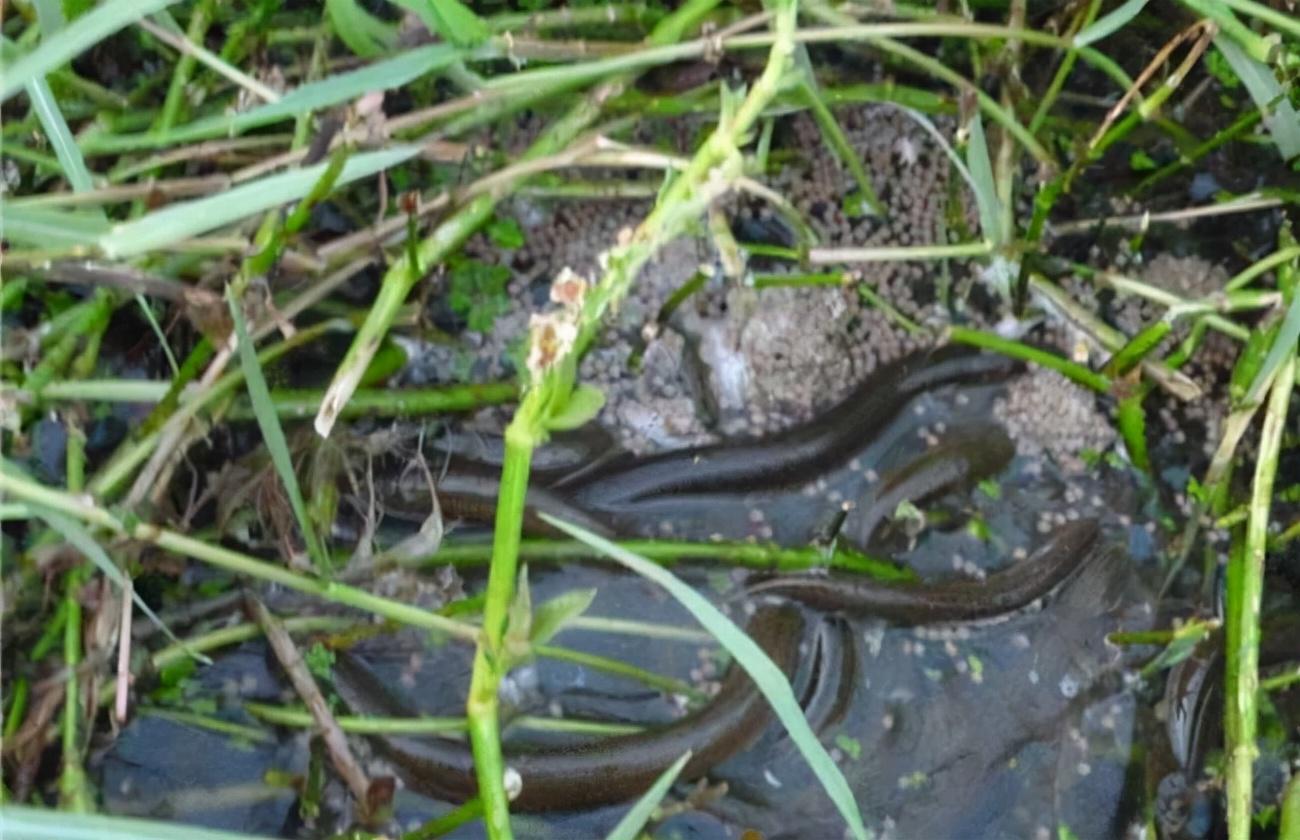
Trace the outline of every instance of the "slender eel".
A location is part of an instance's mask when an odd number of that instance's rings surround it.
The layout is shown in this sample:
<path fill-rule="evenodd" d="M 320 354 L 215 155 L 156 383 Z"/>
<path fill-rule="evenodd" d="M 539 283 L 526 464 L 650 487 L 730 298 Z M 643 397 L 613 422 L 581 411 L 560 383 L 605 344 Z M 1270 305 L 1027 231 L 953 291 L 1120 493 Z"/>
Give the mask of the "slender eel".
<path fill-rule="evenodd" d="M 955 344 L 914 354 L 878 371 L 834 408 L 815 420 L 776 434 L 749 441 L 734 442 L 664 453 L 652 457 L 614 459 L 600 470 L 574 484 L 574 498 L 583 508 L 597 510 L 655 497 L 756 491 L 795 487 L 812 480 L 846 461 L 902 411 L 909 401 L 931 389 L 950 384 L 989 382 L 1007 378 L 1019 365 L 1003 356 L 975 352 Z"/>
<path fill-rule="evenodd" d="M 717 695 L 700 709 L 668 725 L 652 731 L 556 747 L 508 751 L 505 760 L 520 776 L 523 787 L 511 806 L 518 811 L 574 810 L 625 801 L 644 793 L 666 768 L 688 750 L 693 752 L 682 773 L 682 779 L 698 778 L 712 767 L 750 746 L 766 728 L 771 717 L 767 702 L 742 668 L 731 666 Z M 477 793 L 472 754 L 467 743 L 438 738 L 418 739 L 400 736 L 377 736 L 381 748 L 395 764 L 407 772 L 404 778 L 414 790 L 453 801 L 463 801 Z M 760 608 L 748 624 L 749 635 L 790 678 L 796 666 L 805 623 L 797 609 L 787 605 Z M 409 716 L 396 699 L 385 690 L 377 676 L 357 657 L 344 651 L 335 659 L 334 686 L 346 704 L 358 713 Z"/>
<path fill-rule="evenodd" d="M 500 489 L 500 470 L 495 466 L 461 458 L 450 460 L 444 473 L 436 482 L 439 506 L 445 519 L 484 523 L 493 523 Z M 611 530 L 604 522 L 573 504 L 564 494 L 532 484 L 527 490 L 523 526 L 526 533 L 544 536 L 564 536 L 561 532 L 545 523 L 537 514 L 543 512 L 579 525 L 602 536 L 612 536 Z M 385 512 L 397 518 L 420 521 L 433 510 L 426 487 L 406 489 L 391 486 L 383 493 Z"/>
<path fill-rule="evenodd" d="M 878 618 L 905 625 L 960 622 L 992 618 L 1017 611 L 1051 592 L 1075 571 L 1111 549 L 1099 546 L 1097 521 L 1086 518 L 1058 527 L 1028 559 L 988 575 L 983 581 L 963 580 L 933 583 L 888 583 L 865 578 L 834 575 L 780 577 L 749 588 L 750 595 L 768 594 L 783 596 L 821 610 Z"/>
<path fill-rule="evenodd" d="M 902 502 L 919 503 L 928 498 L 968 487 L 987 477 L 998 473 L 1015 455 L 1015 446 L 1002 428 L 995 424 L 987 423 L 959 429 L 893 474 L 886 476 L 873 501 L 859 514 L 850 516 L 845 525 L 846 536 L 855 545 L 866 551 L 876 530 L 884 520 L 892 516 Z"/>

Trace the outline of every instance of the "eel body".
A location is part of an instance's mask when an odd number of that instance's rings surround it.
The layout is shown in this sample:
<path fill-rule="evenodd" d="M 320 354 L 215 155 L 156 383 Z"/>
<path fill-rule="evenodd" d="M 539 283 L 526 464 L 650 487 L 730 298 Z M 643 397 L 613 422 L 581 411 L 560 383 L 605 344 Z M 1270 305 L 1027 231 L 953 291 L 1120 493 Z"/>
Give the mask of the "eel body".
<path fill-rule="evenodd" d="M 951 346 L 912 355 L 879 371 L 836 407 L 816 420 L 764 439 L 703 447 L 646 458 L 614 457 L 568 480 L 530 487 L 524 526 L 532 533 L 549 533 L 536 513 L 549 512 L 604 534 L 628 532 L 630 523 L 660 522 L 690 512 L 695 527 L 676 536 L 694 535 L 721 519 L 745 518 L 755 500 L 764 502 L 769 520 L 801 520 L 774 539 L 788 543 L 816 529 L 815 517 L 826 511 L 824 498 L 809 499 L 803 488 L 862 454 L 912 401 L 935 387 L 990 384 L 1009 377 L 1019 366 L 1005 358 Z M 748 626 L 748 633 L 789 677 L 794 673 L 804 632 L 802 613 L 790 600 L 823 610 L 911 625 L 979 620 L 1014 612 L 1049 594 L 1069 576 L 1101 553 L 1096 521 L 1083 520 L 1059 528 L 1028 558 L 984 579 L 895 584 L 838 576 L 799 576 L 774 579 L 750 588 L 750 594 L 782 597 L 785 603 L 760 606 Z M 523 785 L 512 806 L 520 811 L 572 810 L 625 801 L 641 794 L 688 749 L 693 752 L 681 778 L 693 779 L 752 744 L 771 721 L 767 702 L 744 671 L 733 664 L 714 699 L 678 721 L 647 732 L 555 747 L 507 750 L 506 764 L 519 773 Z M 995 472 L 1011 458 L 1011 445 L 1002 431 L 960 431 L 888 476 L 851 523 L 864 543 L 900 502 L 920 500 Z M 469 745 L 447 739 L 375 736 L 412 788 L 451 801 L 464 801 L 478 791 Z M 437 487 L 442 508 L 449 517 L 486 521 L 494 515 L 500 475 L 493 467 L 453 458 Z M 843 714 L 854 684 L 852 638 L 819 637 L 820 660 L 806 705 L 810 717 L 835 721 Z M 358 657 L 341 651 L 335 667 L 335 687 L 348 706 L 360 713 L 402 716 L 407 713 Z M 395 507 L 428 513 L 417 499 Z"/>
<path fill-rule="evenodd" d="M 752 744 L 772 719 L 768 704 L 745 671 L 733 663 L 716 695 L 701 708 L 670 724 L 651 731 L 556 747 L 511 751 L 507 745 L 506 764 L 520 774 L 522 786 L 511 807 L 521 811 L 573 810 L 626 801 L 641 794 L 688 749 L 693 752 L 680 777 L 689 781 Z M 386 755 L 405 771 L 404 778 L 413 789 L 441 798 L 462 802 L 478 792 L 472 754 L 468 743 L 448 739 L 375 736 Z M 749 622 L 747 632 L 790 679 L 796 667 L 805 624 L 799 610 L 791 605 L 761 607 Z M 374 673 L 355 655 L 342 651 L 335 662 L 335 688 L 348 706 L 358 713 L 408 716 L 408 712 L 386 691 Z"/>
<path fill-rule="evenodd" d="M 814 420 L 779 433 L 747 441 L 735 441 L 636 458 L 631 456 L 614 459 L 572 488 L 575 500 L 586 509 L 599 510 L 657 497 L 707 495 L 798 488 L 850 460 L 914 399 L 927 391 L 947 385 L 985 383 L 1003 380 L 1019 369 L 1018 364 L 1001 356 L 974 352 L 960 346 L 950 345 L 933 350 L 913 354 L 876 372 L 837 405 Z"/>
<path fill-rule="evenodd" d="M 1113 549 L 1099 545 L 1097 521 L 1084 518 L 1059 527 L 1028 558 L 988 575 L 983 581 L 967 579 L 923 583 L 889 582 L 839 575 L 805 575 L 781 577 L 758 584 L 748 589 L 751 595 L 767 594 L 785 597 L 824 611 L 881 619 L 893 623 L 912 625 L 952 623 L 994 618 L 1020 610 L 1048 594 L 1074 572 Z"/>

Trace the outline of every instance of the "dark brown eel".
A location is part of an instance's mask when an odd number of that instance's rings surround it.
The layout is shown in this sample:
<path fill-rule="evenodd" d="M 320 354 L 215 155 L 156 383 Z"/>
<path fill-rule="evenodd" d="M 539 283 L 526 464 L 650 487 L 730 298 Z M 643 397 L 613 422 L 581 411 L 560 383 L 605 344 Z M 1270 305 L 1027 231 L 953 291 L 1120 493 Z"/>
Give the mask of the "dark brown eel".
<path fill-rule="evenodd" d="M 981 581 L 966 579 L 934 583 L 890 583 L 859 576 L 829 575 L 786 576 L 758 584 L 747 590 L 749 595 L 780 595 L 820 610 L 880 619 L 893 623 L 912 625 L 952 623 L 993 618 L 1017 611 L 1048 594 L 1073 573 L 1112 548 L 1098 547 L 1098 528 L 1096 520 L 1082 519 L 1059 526 L 1029 558 L 992 573 Z"/>
<path fill-rule="evenodd" d="M 590 512 L 654 497 L 683 494 L 750 493 L 763 490 L 797 487 L 850 460 L 915 398 L 931 389 L 957 383 L 971 384 L 1001 380 L 1020 368 L 1018 363 L 1001 356 L 975 352 L 955 344 L 932 350 L 915 353 L 877 371 L 843 401 L 813 421 L 757 439 L 692 448 L 646 457 L 629 456 L 613 459 L 593 475 L 586 476 L 570 490 L 579 505 Z"/>
<path fill-rule="evenodd" d="M 512 806 L 521 811 L 572 810 L 619 802 L 643 793 L 664 770 L 688 749 L 694 752 L 681 777 L 691 780 L 753 743 L 769 722 L 768 704 L 742 669 L 731 667 L 718 694 L 708 704 L 680 720 L 653 731 L 563 746 L 508 752 L 505 761 L 521 775 L 522 791 Z M 1096 556 L 1097 524 L 1089 519 L 1060 527 L 1033 556 L 980 582 L 966 581 L 901 585 L 820 578 L 785 578 L 769 582 L 750 591 L 780 595 L 824 608 L 872 615 L 898 624 L 917 625 L 988 618 L 1018 610 L 1047 594 L 1072 572 Z M 408 783 L 414 790 L 460 802 L 477 792 L 471 751 L 464 742 L 396 736 L 376 736 L 386 755 L 408 773 Z M 797 609 L 788 605 L 760 607 L 747 631 L 788 677 L 794 674 L 804 623 Z M 355 712 L 400 717 L 409 715 L 360 659 L 344 651 L 337 658 L 334 673 L 337 692 Z M 846 684 L 833 689 L 834 697 L 816 703 L 830 711 L 809 710 L 818 717 L 841 715 Z"/>
<path fill-rule="evenodd" d="M 681 495 L 702 499 L 764 490 L 795 489 L 856 454 L 914 399 L 930 389 L 947 385 L 998 381 L 1018 367 L 1004 358 L 950 346 L 908 357 L 879 371 L 842 403 L 815 421 L 760 440 L 700 448 L 639 459 L 613 459 L 568 485 L 530 488 L 525 529 L 539 531 L 536 511 L 547 511 L 608 533 L 601 510 L 618 509 L 654 516 L 654 504 Z M 653 731 L 557 747 L 508 752 L 506 763 L 520 774 L 523 788 L 512 806 L 523 811 L 579 809 L 628 800 L 644 792 L 665 769 L 688 749 L 694 752 L 681 777 L 691 780 L 753 743 L 769 722 L 768 704 L 741 668 L 731 667 L 716 698 L 687 717 Z M 1031 557 L 978 581 L 896 584 L 839 576 L 784 577 L 758 584 L 749 593 L 785 597 L 819 609 L 874 617 L 906 626 L 985 619 L 1013 612 L 1047 595 L 1076 570 L 1100 555 L 1096 521 L 1083 520 L 1058 528 Z M 1004 435 L 992 441 L 988 453 L 970 454 L 970 436 L 957 435 L 964 452 L 944 448 L 925 454 L 885 483 L 868 531 L 900 501 L 917 499 L 1000 468 L 1009 454 Z M 465 742 L 377 735 L 381 748 L 405 771 L 412 789 L 459 802 L 477 791 L 471 751 Z M 490 520 L 496 499 L 495 470 L 453 464 L 439 484 L 439 498 L 448 516 Z M 357 712 L 407 717 L 407 713 L 362 661 L 344 651 L 335 665 L 335 685 L 342 699 Z M 794 672 L 804 623 L 796 607 L 761 606 L 747 631 L 788 676 Z M 809 714 L 838 718 L 854 682 L 851 676 L 809 700 Z M 822 668 L 834 668 L 835 650 L 827 648 Z"/>
<path fill-rule="evenodd" d="M 655 730 L 562 746 L 506 752 L 506 764 L 520 774 L 523 786 L 511 806 L 518 811 L 566 810 L 587 808 L 624 801 L 640 795 L 688 749 L 693 752 L 680 777 L 686 780 L 700 777 L 711 768 L 751 745 L 766 728 L 771 716 L 767 701 L 742 668 L 731 666 L 717 695 L 702 707 L 679 720 Z M 440 798 L 462 802 L 478 792 L 472 754 L 468 743 L 446 739 L 376 736 L 385 754 L 408 774 L 405 778 L 413 789 Z M 786 605 L 759 608 L 746 631 L 790 679 L 797 664 L 804 623 L 799 609 Z M 341 651 L 334 667 L 334 686 L 345 703 L 358 713 L 404 716 L 410 715 L 383 687 L 376 675 L 355 655 Z"/>
<path fill-rule="evenodd" d="M 847 536 L 853 544 L 865 550 L 869 548 L 876 529 L 895 513 L 900 504 L 907 502 L 915 504 L 940 493 L 952 492 L 975 483 L 1002 470 L 1015 456 L 1015 446 L 999 425 L 986 423 L 958 429 L 908 464 L 884 478 L 873 502 L 846 524 Z"/>

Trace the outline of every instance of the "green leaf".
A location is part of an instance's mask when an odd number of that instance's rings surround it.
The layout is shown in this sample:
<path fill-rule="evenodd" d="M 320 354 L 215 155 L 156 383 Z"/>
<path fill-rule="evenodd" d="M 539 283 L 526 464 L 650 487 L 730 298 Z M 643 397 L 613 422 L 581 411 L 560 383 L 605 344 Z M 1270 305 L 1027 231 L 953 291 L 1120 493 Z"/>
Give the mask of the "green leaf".
<path fill-rule="evenodd" d="M 466 318 L 467 325 L 472 331 L 485 333 L 491 330 L 496 318 L 508 310 L 509 306 L 508 284 L 511 274 L 507 266 L 487 264 L 476 260 L 459 257 L 451 259 L 451 264 L 448 302 L 453 312 Z"/>
<path fill-rule="evenodd" d="M 692 751 L 688 750 L 659 776 L 649 790 L 644 793 L 607 836 L 607 840 L 636 840 L 647 822 L 692 755 Z"/>
<path fill-rule="evenodd" d="M 580 527 L 542 513 L 541 519 L 664 588 L 689 611 L 728 652 L 736 663 L 746 671 L 766 698 L 826 792 L 845 820 L 853 836 L 859 840 L 866 840 L 867 834 L 854 796 L 844 776 L 810 727 L 787 679 L 761 648 L 715 606 L 692 588 L 658 565 Z"/>
<path fill-rule="evenodd" d="M 1137 16 L 1147 4 L 1148 0 L 1127 0 L 1127 1 L 1080 31 L 1074 36 L 1073 43 L 1075 48 L 1085 47 L 1105 38 L 1117 31 Z"/>
<path fill-rule="evenodd" d="M 600 389 L 588 384 L 580 384 L 572 391 L 563 407 L 546 419 L 545 426 L 548 431 L 564 431 L 578 428 L 595 418 L 605 403 L 605 395 Z"/>
<path fill-rule="evenodd" d="M 184 825 L 176 822 L 158 822 L 132 818 L 72 813 L 66 811 L 35 808 L 6 804 L 0 807 L 0 836 L 8 840 L 269 840 L 269 838 Z"/>
<path fill-rule="evenodd" d="M 115 225 L 98 239 L 99 246 L 109 258 L 123 258 L 154 251 L 258 214 L 270 208 L 303 198 L 310 192 L 325 171 L 327 162 L 313 166 L 272 175 L 211 196 L 169 206 L 131 221 Z M 421 150 L 416 146 L 398 146 L 386 150 L 356 155 L 348 160 L 337 180 L 339 186 L 364 178 L 414 157 Z"/>
<path fill-rule="evenodd" d="M 319 642 L 315 642 L 308 650 L 304 657 L 304 661 L 311 673 L 321 679 L 328 679 L 335 661 L 334 652 Z"/>
<path fill-rule="evenodd" d="M 62 210 L 33 206 L 21 206 L 15 202 L 5 204 L 3 216 L 4 237 L 12 243 L 45 249 L 50 249 L 73 246 L 90 246 L 110 229 L 110 224 L 101 213 Z"/>
<path fill-rule="evenodd" d="M 1231 67 L 1222 53 L 1217 50 L 1206 51 L 1203 57 L 1202 62 L 1207 71 L 1226 89 L 1233 90 L 1241 86 L 1241 81 Z"/>
<path fill-rule="evenodd" d="M 1296 352 L 1297 342 L 1300 337 L 1300 295 L 1295 295 L 1292 299 L 1281 325 L 1260 367 L 1242 401 L 1243 405 L 1249 406 L 1261 401 L 1265 392 L 1269 387 L 1276 372 L 1286 359 Z"/>
<path fill-rule="evenodd" d="M 508 218 L 495 218 L 486 226 L 486 232 L 493 243 L 499 247 L 507 249 L 517 249 L 525 245 L 525 239 L 522 231 L 515 220 Z"/>
<path fill-rule="evenodd" d="M 527 658 L 531 653 L 530 638 L 532 634 L 532 623 L 533 619 L 531 593 L 526 565 L 520 570 L 514 595 L 507 613 L 507 624 L 504 636 L 504 645 L 506 653 L 506 669 Z"/>
<path fill-rule="evenodd" d="M 862 750 L 861 742 L 857 739 L 842 733 L 836 736 L 834 740 L 836 746 L 844 752 L 851 760 L 856 761 L 861 758 Z"/>
<path fill-rule="evenodd" d="M 1245 399 L 1261 368 L 1266 354 L 1276 339 L 1281 323 L 1275 322 L 1270 325 L 1259 326 L 1251 330 L 1245 344 L 1239 353 L 1231 374 L 1229 384 L 1229 396 L 1233 407 L 1243 407 Z"/>
<path fill-rule="evenodd" d="M 76 20 L 52 37 L 43 40 L 38 47 L 9 64 L 0 78 L 0 102 L 6 101 L 33 81 L 40 79 L 123 28 L 177 1 L 175 0 L 109 0 Z"/>
<path fill-rule="evenodd" d="M 94 189 L 93 180 L 79 148 L 50 88 L 44 77 L 38 77 L 31 80 L 26 87 L 29 102 L 36 113 L 48 140 L 58 159 L 64 175 L 74 192 L 85 192 Z M 56 36 L 57 29 L 61 22 L 61 16 L 48 15 L 56 19 L 46 26 L 47 15 L 41 15 L 41 24 L 47 40 Z"/>
<path fill-rule="evenodd" d="M 1248 55 L 1231 37 L 1221 33 L 1214 38 L 1214 45 L 1222 54 L 1245 86 L 1252 99 L 1263 115 L 1262 120 L 1284 160 L 1290 160 L 1300 155 L 1300 116 L 1290 102 L 1285 91 L 1269 66 Z"/>
<path fill-rule="evenodd" d="M 253 410 L 272 462 L 281 480 L 310 555 L 320 574 L 326 574 L 330 568 L 330 560 L 308 515 L 307 510 L 294 469 L 292 458 L 253 343 L 249 334 L 240 303 L 235 297 L 233 287 L 227 284 L 227 298 L 238 342 L 238 352 Z"/>
<path fill-rule="evenodd" d="M 966 152 L 967 164 L 971 177 L 980 219 L 981 231 L 986 240 L 1000 247 L 1007 242 L 1007 231 L 1003 230 L 1001 202 L 998 197 L 996 185 L 981 119 L 977 113 L 972 117 L 969 128 L 970 135 Z"/>
<path fill-rule="evenodd" d="M 1130 169 L 1135 172 L 1155 170 L 1158 166 L 1154 159 L 1146 152 L 1141 149 L 1136 149 L 1130 156 Z"/>
<path fill-rule="evenodd" d="M 390 25 L 370 14 L 354 0 L 326 0 L 326 10 L 332 27 L 335 33 L 353 53 L 363 58 L 372 58 L 384 54 L 392 49 L 397 39 L 397 27 Z"/>
<path fill-rule="evenodd" d="M 589 608 L 597 593 L 595 587 L 568 591 L 546 602 L 537 608 L 533 616 L 530 640 L 534 645 L 546 644 L 563 629 L 570 620 L 581 615 Z"/>
<path fill-rule="evenodd" d="M 491 33 L 486 23 L 459 0 L 391 0 L 396 4 L 414 13 L 430 31 L 442 36 L 445 40 L 459 47 L 475 47 L 485 42 Z"/>
<path fill-rule="evenodd" d="M 417 48 L 351 72 L 335 75 L 319 81 L 301 85 L 283 96 L 279 101 L 263 105 L 241 113 L 223 114 L 198 120 L 170 131 L 99 137 L 90 134 L 79 142 L 84 153 L 128 151 L 162 147 L 209 138 L 235 136 L 252 129 L 299 117 L 303 113 L 332 107 L 355 99 L 367 93 L 399 88 L 420 77 L 437 73 L 461 57 L 461 52 L 448 44 L 435 44 Z"/>

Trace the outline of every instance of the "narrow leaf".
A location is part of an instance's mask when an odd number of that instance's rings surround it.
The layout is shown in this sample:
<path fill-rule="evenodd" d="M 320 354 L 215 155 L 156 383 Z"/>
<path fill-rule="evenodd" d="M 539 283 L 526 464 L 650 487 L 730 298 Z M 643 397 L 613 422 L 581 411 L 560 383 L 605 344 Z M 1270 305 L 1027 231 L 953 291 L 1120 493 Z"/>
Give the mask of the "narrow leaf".
<path fill-rule="evenodd" d="M 301 199 L 308 194 L 324 173 L 328 163 L 269 176 L 215 195 L 172 205 L 134 220 L 116 225 L 98 240 L 105 255 L 111 258 L 129 257 L 158 249 L 244 219 L 276 206 Z M 386 150 L 357 155 L 349 159 L 337 181 L 341 185 L 369 176 L 414 157 L 421 149 L 417 146 L 398 146 Z"/>
<path fill-rule="evenodd" d="M 291 455 L 254 346 L 249 334 L 240 303 L 234 296 L 233 288 L 227 285 L 227 298 L 238 341 L 238 350 L 247 388 L 256 418 L 268 451 L 288 497 L 295 517 L 301 530 L 310 556 L 321 575 L 330 570 L 330 561 L 316 531 L 312 526 L 294 469 Z"/>
<path fill-rule="evenodd" d="M 326 0 L 326 10 L 332 27 L 335 33 L 353 53 L 363 58 L 377 57 L 392 49 L 397 37 L 396 27 L 387 24 L 369 13 L 354 0 Z"/>
<path fill-rule="evenodd" d="M 647 822 L 693 753 L 688 750 L 658 777 L 650 789 L 644 793 L 607 836 L 607 840 L 636 840 Z"/>
<path fill-rule="evenodd" d="M 416 14 L 430 31 L 440 35 L 447 41 L 459 47 L 473 47 L 482 44 L 490 35 L 490 30 L 486 23 L 459 0 L 391 0 L 396 4 Z"/>
<path fill-rule="evenodd" d="M 1283 158 L 1289 160 L 1300 155 L 1300 118 L 1270 67 L 1250 56 L 1231 38 L 1221 32 L 1214 40 L 1215 45 L 1245 86 L 1252 99 L 1263 115 L 1262 119 Z"/>
<path fill-rule="evenodd" d="M 853 836 L 865 840 L 867 834 L 856 802 L 844 776 L 808 724 L 787 679 L 761 648 L 715 606 L 692 588 L 658 565 L 580 527 L 543 513 L 541 517 L 550 524 L 646 578 L 662 586 L 689 611 L 731 655 L 736 663 L 746 671 L 766 698 L 830 798 L 845 820 Z"/>
<path fill-rule="evenodd" d="M 109 0 L 82 16 L 52 37 L 42 41 L 40 45 L 8 66 L 0 80 L 0 102 L 7 100 L 34 80 L 40 79 L 123 28 L 177 1 L 175 0 Z"/>
<path fill-rule="evenodd" d="M 191 826 L 173 822 L 160 822 L 132 818 L 70 813 L 63 811 L 6 804 L 0 807 L 0 836 L 8 840 L 270 840 L 252 835 Z"/>
<path fill-rule="evenodd" d="M 970 136 L 967 146 L 967 163 L 972 179 L 982 232 L 984 239 L 996 245 L 1003 245 L 1007 240 L 1007 232 L 1002 229 L 1002 212 L 982 123 L 977 113 L 972 118 L 969 129 Z"/>
<path fill-rule="evenodd" d="M 45 249 L 54 249 L 80 245 L 89 246 L 110 229 L 109 223 L 101 213 L 61 210 L 31 206 L 6 205 L 2 216 L 4 238 L 13 243 Z"/>
<path fill-rule="evenodd" d="M 200 119 L 169 132 L 97 137 L 92 135 L 83 139 L 81 145 L 84 152 L 111 152 L 160 147 L 216 137 L 236 136 L 252 129 L 295 118 L 306 112 L 335 106 L 371 92 L 398 88 L 426 74 L 436 73 L 461 57 L 461 52 L 447 43 L 420 47 L 354 71 L 299 86 L 276 102 L 266 104 L 245 112 Z"/>
<path fill-rule="evenodd" d="M 1149 0 L 1126 0 L 1126 2 L 1078 32 L 1073 39 L 1074 47 L 1079 48 L 1088 46 L 1107 37 L 1120 29 L 1138 15 L 1146 5 Z"/>
<path fill-rule="evenodd" d="M 571 393 L 563 408 L 545 421 L 546 429 L 553 431 L 565 431 L 578 428 L 595 418 L 605 403 L 605 395 L 599 388 L 586 384 L 580 384 Z"/>
<path fill-rule="evenodd" d="M 555 597 L 539 606 L 533 615 L 530 641 L 535 645 L 547 644 L 554 636 L 558 634 L 571 619 L 583 614 L 589 608 L 598 592 L 594 587 L 569 591 Z"/>
<path fill-rule="evenodd" d="M 1278 333 L 1243 400 L 1243 405 L 1253 405 L 1263 399 L 1264 393 L 1269 387 L 1276 372 L 1281 365 L 1296 352 L 1297 342 L 1300 337 L 1300 295 L 1294 295 Z"/>

